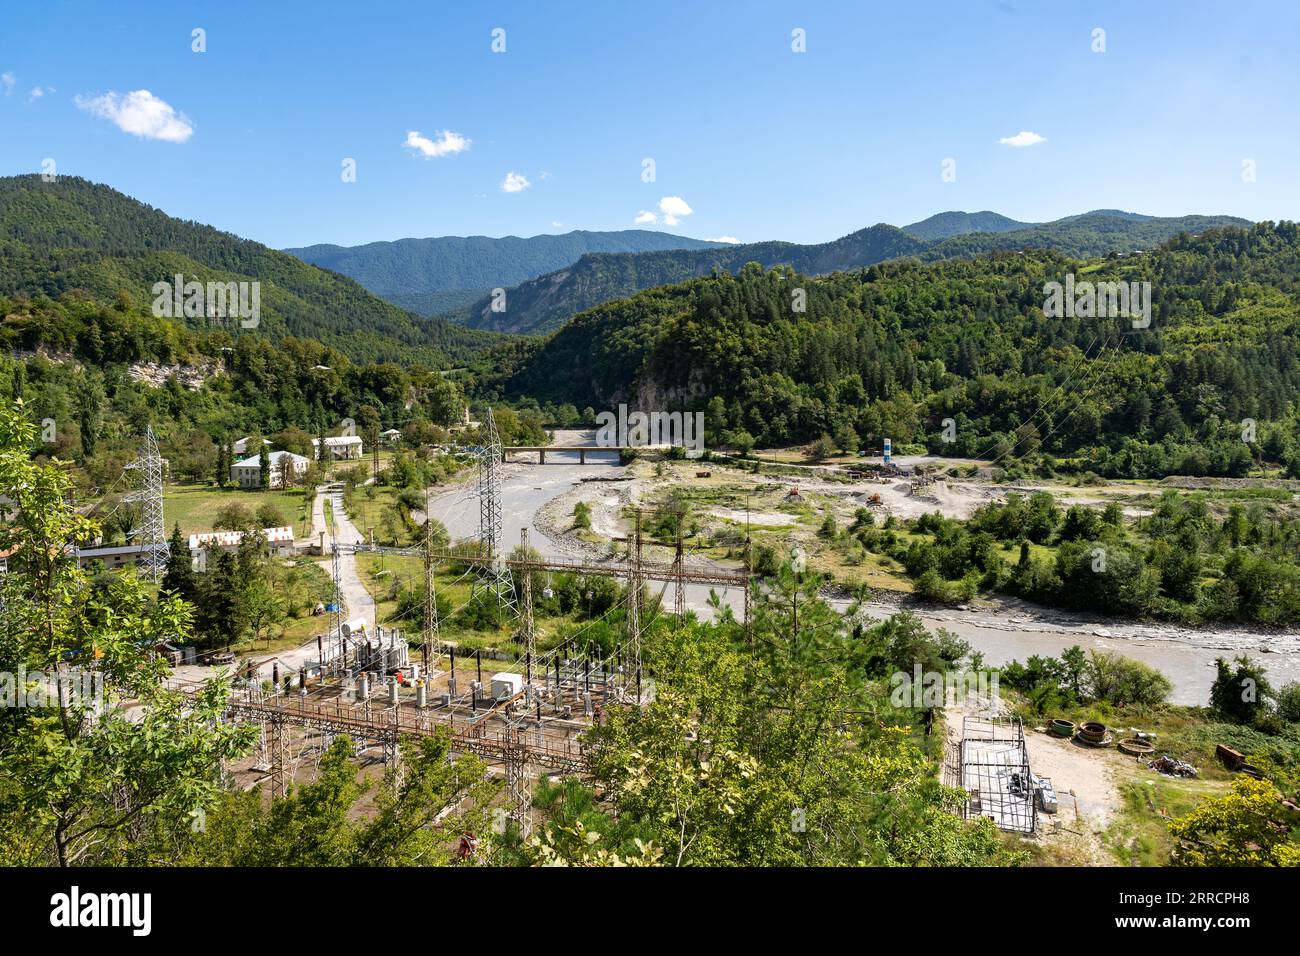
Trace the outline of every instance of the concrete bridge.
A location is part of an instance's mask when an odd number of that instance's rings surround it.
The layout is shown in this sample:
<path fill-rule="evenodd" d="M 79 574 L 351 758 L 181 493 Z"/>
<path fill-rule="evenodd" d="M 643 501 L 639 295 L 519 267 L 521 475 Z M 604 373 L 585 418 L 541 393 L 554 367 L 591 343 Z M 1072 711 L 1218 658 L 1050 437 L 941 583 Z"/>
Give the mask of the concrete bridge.
<path fill-rule="evenodd" d="M 647 450 L 648 446 L 617 446 L 567 445 L 551 445 L 547 446 L 502 446 L 502 462 L 506 461 L 509 454 L 514 452 L 525 453 L 538 453 L 540 464 L 545 464 L 547 452 L 574 453 L 579 454 L 579 464 L 585 464 L 587 453 L 618 453 L 621 458 L 622 453 L 634 449 Z"/>

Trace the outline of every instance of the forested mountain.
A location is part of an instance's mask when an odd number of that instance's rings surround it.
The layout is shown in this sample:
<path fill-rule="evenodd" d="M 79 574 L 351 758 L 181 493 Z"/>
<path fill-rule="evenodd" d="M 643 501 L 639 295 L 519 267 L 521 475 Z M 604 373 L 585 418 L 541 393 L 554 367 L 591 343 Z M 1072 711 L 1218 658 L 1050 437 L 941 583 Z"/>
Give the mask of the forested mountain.
<path fill-rule="evenodd" d="M 436 366 L 462 361 L 489 343 L 487 336 L 437 320 L 422 319 L 374 296 L 352 280 L 306 264 L 290 255 L 201 224 L 176 219 L 110 188 L 71 176 L 46 183 L 37 175 L 0 178 L 0 295 L 56 298 L 74 289 L 109 303 L 124 295 L 133 303 L 147 308 L 154 298 L 150 288 L 158 281 L 172 281 L 178 272 L 198 281 L 260 281 L 261 318 L 255 334 L 278 340 L 287 336 L 311 337 L 342 350 L 354 360 L 420 361 Z M 208 321 L 200 317 L 187 320 L 197 327 Z"/>
<path fill-rule="evenodd" d="M 644 409 L 707 409 L 710 441 L 717 443 L 744 431 L 761 445 L 779 445 L 853 428 L 867 448 L 890 436 L 896 445 L 925 444 L 938 453 L 1015 459 L 1039 447 L 1101 473 L 1138 476 L 1245 473 L 1253 455 L 1290 463 L 1300 476 L 1300 405 L 1300 237 L 1295 223 L 1283 222 L 1181 235 L 1149 254 L 1078 261 L 1051 251 L 1004 253 L 925 265 L 910 259 L 819 279 L 757 265 L 646 291 L 584 312 L 546 340 L 512 344 L 491 354 L 500 372 L 482 386 L 510 396 L 603 409 L 625 402 Z M 1152 327 L 1135 330 L 1128 319 L 1045 318 L 1043 286 L 1071 273 L 1082 279 L 1152 283 Z M 1260 423 L 1255 443 L 1242 442 L 1242 422 L 1249 417 Z M 792 290 L 806 289 L 806 312 L 794 312 Z M 944 418 L 955 423 L 955 441 L 940 438 Z"/>
<path fill-rule="evenodd" d="M 283 250 L 309 263 L 349 276 L 377 295 L 424 315 L 456 309 L 487 295 L 491 289 L 508 287 L 570 265 L 589 252 L 630 253 L 674 249 L 704 249 L 724 245 L 647 229 L 603 232 L 576 230 L 561 235 L 511 236 L 492 238 L 487 236 L 412 238 L 347 247 L 325 244 Z"/>
<path fill-rule="evenodd" d="M 924 241 L 934 241 L 974 232 L 996 233 L 1028 228 L 1036 224 L 1017 221 L 991 211 L 972 213 L 948 211 L 933 215 L 922 221 L 902 227 L 904 232 Z"/>
<path fill-rule="evenodd" d="M 854 268 L 860 265 L 923 252 L 927 246 L 895 227 L 882 224 L 864 229 L 828 243 L 809 245 L 780 242 L 751 243 L 698 251 L 674 251 L 632 254 L 594 254 L 584 256 L 571 266 L 529 281 L 507 291 L 505 311 L 493 311 L 492 297 L 483 299 L 462 312 L 449 314 L 448 319 L 463 320 L 472 328 L 535 334 L 556 328 L 578 311 L 645 289 L 719 271 L 734 272 L 749 261 L 766 266 L 789 265 L 801 272 L 819 274 Z"/>
<path fill-rule="evenodd" d="M 1028 225 L 1024 229 L 995 233 L 973 233 L 954 236 L 934 244 L 921 257 L 927 261 L 975 255 L 996 250 L 1049 249 L 1069 256 L 1082 257 L 1149 250 L 1182 232 L 1195 234 L 1217 227 L 1251 225 L 1247 220 L 1226 216 L 1188 216 L 1173 218 L 1150 217 L 1113 210 L 1099 210 L 1047 223 Z"/>
<path fill-rule="evenodd" d="M 643 289 L 706 275 L 715 270 L 734 272 L 750 261 L 766 267 L 785 264 L 802 273 L 817 275 L 865 267 L 883 261 L 912 256 L 928 261 L 972 256 L 998 250 L 1047 249 L 1071 256 L 1085 257 L 1150 248 L 1182 232 L 1197 232 L 1217 226 L 1249 226 L 1248 221 L 1227 216 L 1160 218 L 1103 210 L 1043 224 L 1021 224 L 992 213 L 944 213 L 903 230 L 882 223 L 827 243 L 806 245 L 778 242 L 753 243 L 709 250 L 585 256 L 568 267 L 507 289 L 505 311 L 494 311 L 492 298 L 484 298 L 465 309 L 447 313 L 446 318 L 480 329 L 536 334 L 553 330 L 581 311 Z M 1005 231 L 965 232 L 965 225 L 979 225 Z M 936 239 L 917 238 L 914 228 Z"/>

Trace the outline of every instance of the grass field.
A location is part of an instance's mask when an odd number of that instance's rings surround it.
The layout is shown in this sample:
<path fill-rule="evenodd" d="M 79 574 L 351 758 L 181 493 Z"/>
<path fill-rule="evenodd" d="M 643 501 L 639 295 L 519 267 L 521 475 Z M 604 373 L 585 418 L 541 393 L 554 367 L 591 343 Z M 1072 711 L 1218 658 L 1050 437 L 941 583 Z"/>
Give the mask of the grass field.
<path fill-rule="evenodd" d="M 183 534 L 211 531 L 218 511 L 230 503 L 239 502 L 255 513 L 264 503 L 271 503 L 283 515 L 286 522 L 294 526 L 296 536 L 306 536 L 310 527 L 310 498 L 303 496 L 300 490 L 280 491 L 276 490 L 256 491 L 228 488 L 224 489 L 201 485 L 169 485 L 164 490 L 164 514 L 168 532 L 178 522 Z"/>

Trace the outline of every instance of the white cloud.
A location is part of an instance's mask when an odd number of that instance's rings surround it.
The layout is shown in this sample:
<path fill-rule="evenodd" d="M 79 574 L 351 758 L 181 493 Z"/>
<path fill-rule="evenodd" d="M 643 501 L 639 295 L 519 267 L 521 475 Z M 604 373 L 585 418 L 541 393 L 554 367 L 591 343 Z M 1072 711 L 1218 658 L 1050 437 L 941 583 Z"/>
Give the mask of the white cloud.
<path fill-rule="evenodd" d="M 511 193 L 518 193 L 528 188 L 532 184 L 523 175 L 510 171 L 506 176 L 500 185 L 500 189 L 504 192 Z"/>
<path fill-rule="evenodd" d="M 5 96 L 11 95 L 16 83 L 16 76 L 11 72 L 6 72 L 0 75 L 0 85 L 3 85 Z"/>
<path fill-rule="evenodd" d="M 707 239 L 706 241 L 715 242 L 734 244 L 740 244 L 740 240 L 736 237 L 724 235 Z"/>
<path fill-rule="evenodd" d="M 187 141 L 195 128 L 187 117 L 147 90 L 135 90 L 124 95 L 114 92 L 88 99 L 76 96 L 76 103 L 79 108 L 112 122 L 125 132 L 144 138 L 180 143 Z"/>
<path fill-rule="evenodd" d="M 668 196 L 660 199 L 658 207 L 663 216 L 664 225 L 673 226 L 678 225 L 683 217 L 691 215 L 694 211 L 680 196 Z"/>
<path fill-rule="evenodd" d="M 46 94 L 47 89 L 38 86 L 33 88 L 29 92 L 29 98 L 33 100 L 41 98 Z M 52 88 L 47 91 L 49 92 L 53 92 Z"/>
<path fill-rule="evenodd" d="M 667 226 L 675 226 L 680 224 L 682 218 L 690 215 L 694 212 L 684 199 L 678 196 L 668 196 L 660 199 L 658 203 L 658 213 L 644 210 L 638 213 L 634 221 L 637 224 L 652 224 L 660 222 Z"/>
<path fill-rule="evenodd" d="M 554 228 L 563 228 L 563 223 L 559 221 L 552 221 L 550 225 Z"/>
<path fill-rule="evenodd" d="M 1045 141 L 1045 137 L 1030 131 L 1021 131 L 1015 135 L 999 139 L 1000 144 L 1008 145 L 1014 147 L 1026 147 L 1036 145 Z"/>
<path fill-rule="evenodd" d="M 469 150 L 471 141 L 463 136 L 450 130 L 435 131 L 435 139 L 429 139 L 416 130 L 409 130 L 403 146 L 418 152 L 427 158 L 433 158 L 457 154 Z"/>

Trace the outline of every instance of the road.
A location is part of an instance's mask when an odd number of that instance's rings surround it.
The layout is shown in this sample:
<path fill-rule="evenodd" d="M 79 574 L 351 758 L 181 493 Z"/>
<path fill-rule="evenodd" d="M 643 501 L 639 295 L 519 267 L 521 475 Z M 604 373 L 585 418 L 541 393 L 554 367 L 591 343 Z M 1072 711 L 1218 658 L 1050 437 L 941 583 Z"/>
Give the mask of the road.
<path fill-rule="evenodd" d="M 348 545 L 363 542 L 363 537 L 347 514 L 343 504 L 341 485 L 327 485 L 319 489 L 313 503 L 312 540 L 317 543 L 324 531 L 327 551 L 332 540 Z M 344 598 L 347 618 L 363 617 L 373 628 L 375 624 L 375 606 L 373 598 L 364 586 L 357 571 L 355 555 L 342 553 L 339 560 L 340 586 Z M 278 662 L 281 676 L 295 671 L 318 658 L 317 644 L 314 639 L 300 646 L 258 659 L 257 674 L 264 679 L 271 679 Z M 174 668 L 170 679 L 177 684 L 199 682 L 209 679 L 214 672 L 210 666 L 188 665 Z M 336 536 L 332 539 L 325 520 L 324 502 L 330 500 Z M 332 574 L 332 558 L 327 557 L 317 562 L 328 574 Z M 328 627 L 332 615 L 320 617 L 322 632 Z M 241 668 L 247 666 L 246 662 L 241 662 Z"/>
<path fill-rule="evenodd" d="M 345 605 L 347 619 L 363 617 L 372 628 L 376 625 L 374 600 L 363 584 L 357 570 L 355 555 L 344 551 L 339 556 L 339 583 Z M 334 537 L 326 536 L 326 548 L 332 540 L 340 544 L 360 544 L 365 540 L 346 512 L 343 502 L 342 485 L 331 485 L 318 492 L 313 508 L 313 523 L 315 524 L 317 510 L 321 512 L 321 526 L 324 527 L 323 514 L 324 499 L 329 498 L 334 526 Z M 329 574 L 332 570 L 332 559 L 328 557 L 318 562 Z"/>

